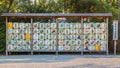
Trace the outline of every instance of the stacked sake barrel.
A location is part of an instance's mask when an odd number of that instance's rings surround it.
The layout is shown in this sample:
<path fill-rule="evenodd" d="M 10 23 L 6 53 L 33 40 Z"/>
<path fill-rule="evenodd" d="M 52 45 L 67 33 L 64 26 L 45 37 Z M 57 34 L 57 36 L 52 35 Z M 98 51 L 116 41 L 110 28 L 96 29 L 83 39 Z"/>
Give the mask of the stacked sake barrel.
<path fill-rule="evenodd" d="M 57 28 L 56 25 L 57 27 L 56 23 L 46 23 L 34 22 L 32 28 L 30 23 L 14 22 L 8 22 L 7 25 L 8 30 L 7 33 L 7 50 L 10 51 L 30 51 L 32 46 L 33 51 L 54 51 L 55 53 L 57 45 L 58 47 L 58 51 L 75 51 L 75 52 L 83 50 L 86 51 L 106 51 L 107 41 L 107 24 L 103 22 L 101 23 L 96 23 L 92 22 L 88 23 L 84 23 L 83 28 L 84 26 L 84 32 L 82 32 L 82 27 L 81 23 L 63 23 L 59 23 L 58 25 L 58 29 Z M 84 41 L 84 48 L 80 47 L 82 46 L 81 42 Z M 33 31 L 33 33 L 31 36 L 31 31 Z M 55 43 L 58 41 L 58 45 Z M 56 38 L 57 36 L 58 35 L 58 40 Z M 58 30 L 58 33 L 57 35 L 57 29 Z M 32 40 L 31 38 L 32 35 Z M 82 35 L 83 34 L 85 35 Z M 32 44 L 34 45 L 31 45 Z"/>
<path fill-rule="evenodd" d="M 59 46 L 58 44 L 58 50 L 61 51 L 81 51 L 81 23 L 59 23 L 59 31 L 58 29 L 59 34 L 58 35 L 59 37 L 58 40 L 59 38 L 58 42 Z"/>
<path fill-rule="evenodd" d="M 7 25 L 8 30 L 7 32 L 8 34 L 7 35 L 8 39 L 7 37 L 8 42 L 7 40 L 8 48 L 7 50 L 10 51 L 30 51 L 31 50 L 30 45 L 31 44 L 30 39 L 31 39 L 30 35 L 31 31 L 30 33 L 31 28 L 31 24 L 29 23 L 20 23 L 16 22 L 12 23 L 13 22 L 8 22 Z"/>
<path fill-rule="evenodd" d="M 44 23 L 37 22 L 33 23 L 33 51 L 56 51 L 56 23 Z"/>
<path fill-rule="evenodd" d="M 107 24 L 105 23 L 84 23 L 84 51 L 106 51 L 107 41 Z"/>

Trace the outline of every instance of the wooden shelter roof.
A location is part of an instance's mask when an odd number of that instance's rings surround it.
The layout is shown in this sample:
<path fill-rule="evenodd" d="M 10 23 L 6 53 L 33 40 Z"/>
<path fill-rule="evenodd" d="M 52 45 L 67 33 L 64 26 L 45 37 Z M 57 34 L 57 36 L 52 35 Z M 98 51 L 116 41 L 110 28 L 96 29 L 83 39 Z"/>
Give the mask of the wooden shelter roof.
<path fill-rule="evenodd" d="M 49 17 L 47 18 L 52 17 L 108 17 L 112 16 L 112 13 L 72 13 L 64 14 L 50 13 L 4 13 L 0 16 L 11 17 Z"/>

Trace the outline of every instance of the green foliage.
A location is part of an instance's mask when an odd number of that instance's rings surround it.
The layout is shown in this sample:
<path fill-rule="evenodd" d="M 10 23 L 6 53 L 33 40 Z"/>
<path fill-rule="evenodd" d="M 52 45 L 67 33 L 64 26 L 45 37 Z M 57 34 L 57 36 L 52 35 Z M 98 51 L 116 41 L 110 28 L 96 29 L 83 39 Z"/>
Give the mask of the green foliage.
<path fill-rule="evenodd" d="M 5 51 L 6 44 L 6 40 L 5 42 L 6 38 L 6 29 L 5 31 L 6 27 L 5 29 L 5 23 L 1 23 L 3 24 L 0 24 L 0 52 L 3 51 Z"/>

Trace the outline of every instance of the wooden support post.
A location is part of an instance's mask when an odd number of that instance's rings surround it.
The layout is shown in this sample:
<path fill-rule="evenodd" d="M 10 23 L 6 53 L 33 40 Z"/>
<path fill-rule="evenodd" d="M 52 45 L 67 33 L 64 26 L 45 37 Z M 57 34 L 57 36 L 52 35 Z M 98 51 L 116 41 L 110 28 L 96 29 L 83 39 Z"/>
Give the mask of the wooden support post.
<path fill-rule="evenodd" d="M 31 47 L 30 45 L 31 51 L 31 55 L 33 55 L 33 18 L 31 18 Z"/>
<path fill-rule="evenodd" d="M 7 31 L 8 31 L 7 23 L 8 21 L 8 17 L 6 17 L 6 57 L 8 54 L 8 50 L 7 49 L 8 45 L 7 41 L 8 35 Z"/>
<path fill-rule="evenodd" d="M 116 55 L 116 40 L 114 40 L 114 55 Z"/>
<path fill-rule="evenodd" d="M 110 54 L 109 53 L 108 46 L 108 22 L 109 18 L 107 16 L 106 20 L 107 26 L 107 47 L 106 45 L 107 49 L 106 55 Z"/>
<path fill-rule="evenodd" d="M 82 38 L 81 41 L 82 39 L 81 46 L 81 55 L 83 55 L 84 45 L 84 23 L 83 22 L 84 18 L 82 16 L 81 18 L 81 27 L 82 31 L 81 36 L 82 34 Z"/>
<path fill-rule="evenodd" d="M 57 18 L 55 18 L 56 27 L 57 29 L 56 40 L 56 55 L 58 55 L 58 44 L 59 38 L 58 40 L 58 35 L 59 27 L 58 29 L 59 24 L 57 20 Z"/>

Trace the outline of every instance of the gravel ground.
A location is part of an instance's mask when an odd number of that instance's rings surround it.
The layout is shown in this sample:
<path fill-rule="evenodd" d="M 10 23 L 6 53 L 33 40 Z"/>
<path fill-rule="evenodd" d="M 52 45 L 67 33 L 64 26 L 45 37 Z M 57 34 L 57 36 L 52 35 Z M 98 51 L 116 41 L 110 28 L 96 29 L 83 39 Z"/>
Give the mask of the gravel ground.
<path fill-rule="evenodd" d="M 0 56 L 0 68 L 120 68 L 120 56 L 104 55 L 83 55 L 85 56 L 77 55 L 22 55 L 20 56 Z"/>

